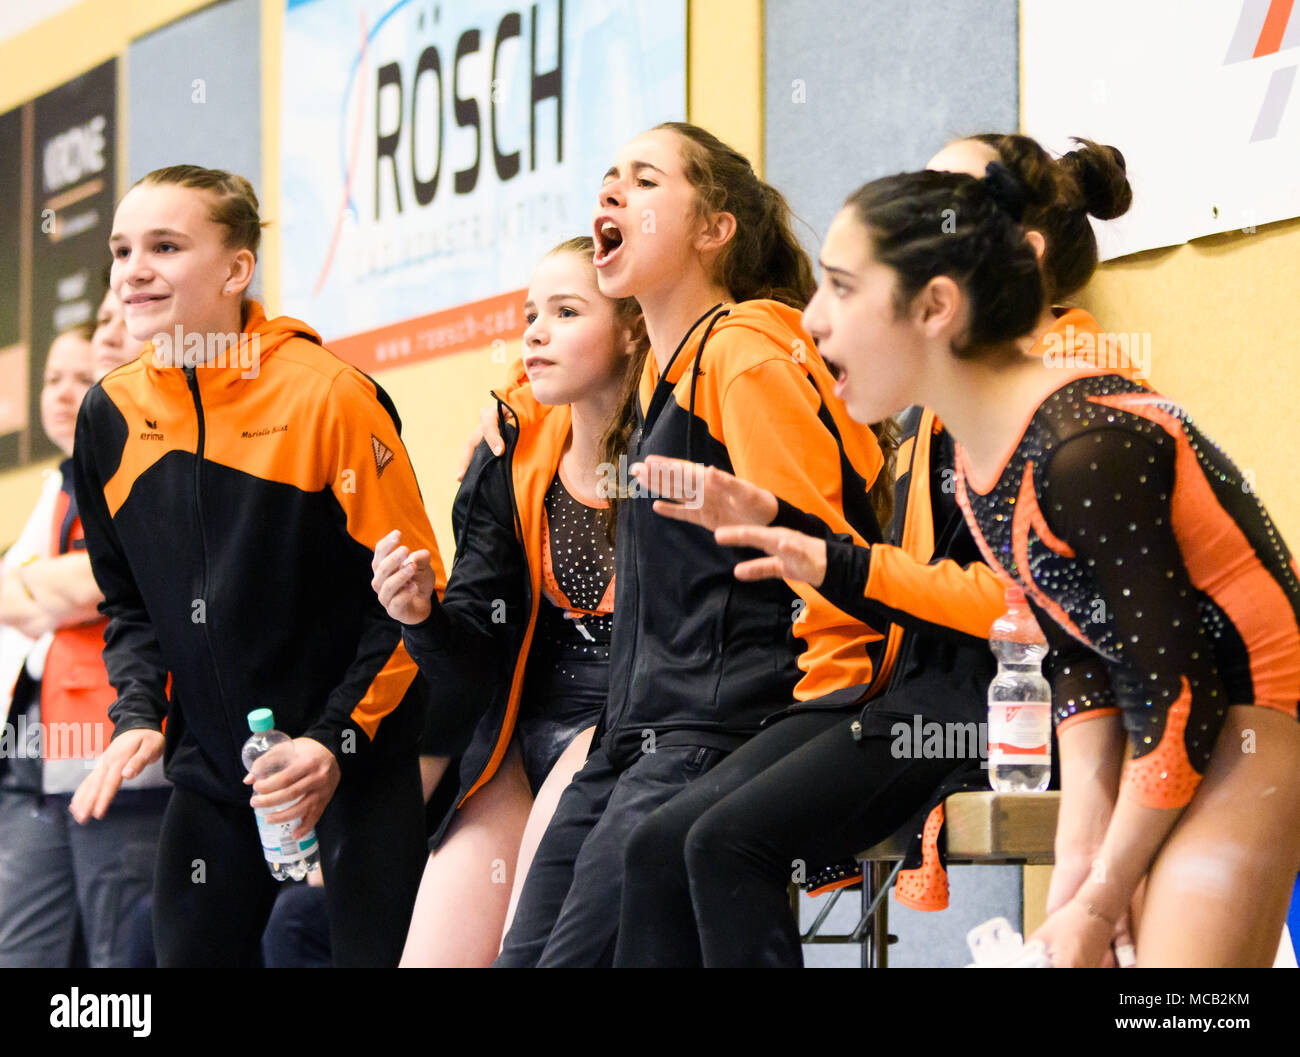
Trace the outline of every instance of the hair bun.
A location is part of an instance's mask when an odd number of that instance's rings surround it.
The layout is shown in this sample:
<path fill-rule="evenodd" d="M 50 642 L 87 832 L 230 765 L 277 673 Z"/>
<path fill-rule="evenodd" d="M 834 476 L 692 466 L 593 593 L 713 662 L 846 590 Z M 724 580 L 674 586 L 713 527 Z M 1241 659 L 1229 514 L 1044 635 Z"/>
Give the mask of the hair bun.
<path fill-rule="evenodd" d="M 987 164 L 985 175 L 981 180 L 990 195 L 1002 210 L 1018 223 L 1023 218 L 1027 203 L 1027 196 L 1025 188 L 1006 166 L 995 160 Z"/>
<path fill-rule="evenodd" d="M 1072 137 L 1080 146 L 1061 157 L 1060 163 L 1075 180 L 1082 194 L 1084 206 L 1089 214 L 1103 220 L 1113 219 L 1127 213 L 1132 201 L 1132 190 L 1127 177 L 1125 160 L 1121 152 L 1113 146 L 1098 144 L 1084 138 Z"/>

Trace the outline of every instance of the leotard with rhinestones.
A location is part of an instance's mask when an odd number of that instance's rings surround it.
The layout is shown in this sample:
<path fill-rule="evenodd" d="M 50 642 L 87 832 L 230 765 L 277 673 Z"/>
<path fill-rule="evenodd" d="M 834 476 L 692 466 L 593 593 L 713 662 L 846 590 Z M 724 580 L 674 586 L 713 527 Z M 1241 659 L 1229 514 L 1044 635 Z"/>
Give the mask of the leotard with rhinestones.
<path fill-rule="evenodd" d="M 1058 729 L 1087 717 L 1120 712 L 1134 748 L 1122 782 L 1125 793 L 1152 807 L 1181 807 L 1189 801 L 1203 774 L 1229 705 L 1250 704 L 1278 709 L 1295 719 L 1300 698 L 1300 571 L 1249 480 L 1174 402 L 1116 374 L 1087 373 L 1065 383 L 1042 402 L 996 480 L 984 488 L 971 479 L 964 451 L 958 455 L 958 499 L 988 564 L 1022 586 L 1052 649 L 1049 664 Z"/>

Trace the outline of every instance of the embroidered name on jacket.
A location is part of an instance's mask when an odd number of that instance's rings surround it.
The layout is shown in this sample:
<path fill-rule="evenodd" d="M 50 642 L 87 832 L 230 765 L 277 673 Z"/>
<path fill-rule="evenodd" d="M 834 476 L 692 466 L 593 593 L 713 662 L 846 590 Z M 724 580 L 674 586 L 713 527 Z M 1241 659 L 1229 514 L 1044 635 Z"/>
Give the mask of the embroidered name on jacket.
<path fill-rule="evenodd" d="M 254 430 L 246 430 L 241 433 L 241 438 L 255 438 L 288 431 L 289 426 L 288 422 L 277 426 L 259 428 Z"/>

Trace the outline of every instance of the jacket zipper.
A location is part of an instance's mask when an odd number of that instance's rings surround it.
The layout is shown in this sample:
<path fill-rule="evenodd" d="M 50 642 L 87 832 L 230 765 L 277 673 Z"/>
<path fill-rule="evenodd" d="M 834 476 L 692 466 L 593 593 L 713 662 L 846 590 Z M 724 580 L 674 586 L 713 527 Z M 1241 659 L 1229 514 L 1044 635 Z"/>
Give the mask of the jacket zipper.
<path fill-rule="evenodd" d="M 524 551 L 524 595 L 527 614 L 527 622 L 514 657 L 514 668 L 518 668 L 521 655 L 528 645 L 525 640 L 529 638 L 529 628 L 533 623 L 533 598 L 531 578 L 531 568 L 522 529 L 522 519 L 519 511 L 513 476 L 513 460 L 517 447 L 520 416 L 508 403 L 498 398 L 500 404 L 511 413 L 516 424 L 516 435 L 514 441 L 507 443 L 504 457 L 507 461 L 506 468 L 506 479 L 517 536 Z M 507 710 L 510 705 L 507 699 Z M 514 676 L 512 671 L 512 686 Z"/>
<path fill-rule="evenodd" d="M 203 511 L 201 484 L 202 467 L 204 460 L 206 426 L 195 367 L 183 367 L 196 411 L 198 427 L 194 477 L 194 498 L 201 550 L 202 572 L 200 586 L 200 599 L 204 606 L 203 634 L 212 666 L 219 704 L 232 744 L 232 758 L 238 758 L 240 743 L 232 724 L 221 679 L 221 669 L 212 643 L 207 611 L 208 575 L 208 551 L 206 539 L 206 527 Z"/>
<path fill-rule="evenodd" d="M 632 625 L 632 646 L 626 655 L 629 659 L 624 666 L 624 674 L 620 676 L 622 697 L 618 715 L 607 715 L 609 695 L 596 732 L 603 739 L 606 735 L 615 739 L 630 705 L 633 661 L 640 649 L 641 622 L 634 614 Z M 619 522 L 615 544 L 615 568 L 617 572 L 619 548 L 632 550 L 636 534 L 631 525 L 637 508 L 629 498 L 619 513 Z M 651 423 L 647 413 L 634 430 L 626 457 L 630 466 L 634 457 L 640 458 Z M 641 557 L 638 548 L 632 553 L 627 566 L 631 573 L 633 604 L 639 609 L 641 602 L 640 579 L 639 573 Z M 613 681 L 615 652 L 610 648 L 610 691 L 614 690 Z M 617 586 L 615 598 L 615 613 L 619 607 L 618 592 L 627 590 L 622 586 Z"/>
<path fill-rule="evenodd" d="M 879 679 L 870 684 L 862 710 L 850 726 L 854 741 L 860 740 L 863 733 L 862 718 L 874 702 L 899 688 L 903 674 L 907 669 L 906 662 L 915 650 L 917 636 L 891 621 L 882 668 L 889 677 L 882 691 L 872 694 Z M 925 453 L 924 466 L 919 467 L 929 478 L 934 473 L 934 452 L 932 431 L 933 417 L 922 410 L 919 415 L 908 468 L 909 480 L 904 511 L 904 526 L 898 544 L 906 548 L 912 516 L 925 516 L 931 519 L 933 534 L 934 505 L 933 490 L 925 512 L 917 510 L 913 503 L 914 490 L 918 471 L 918 452 L 923 446 Z M 929 560 L 933 560 L 934 555 L 945 553 L 936 534 Z"/>
<path fill-rule="evenodd" d="M 709 319 L 709 323 L 697 347 L 693 363 L 686 437 L 687 459 L 691 460 L 694 425 L 694 410 L 695 386 L 705 345 L 716 323 L 730 312 L 719 303 L 711 307 L 694 322 L 685 334 L 657 380 L 650 402 L 634 435 L 638 458 L 649 435 L 677 385 L 668 381 L 673 366 L 685 348 L 691 336 L 705 319 Z M 611 734 L 618 732 L 629 709 L 632 685 L 631 662 L 623 685 L 621 706 L 617 716 L 610 716 L 610 723 L 598 725 L 598 733 Z M 634 507 L 629 503 L 619 517 L 625 522 L 619 530 L 615 548 L 628 547 L 636 534 L 629 529 Z M 639 575 L 641 558 L 638 547 L 629 564 L 633 574 L 635 603 L 639 610 L 641 604 L 640 579 Z M 627 655 L 632 659 L 640 650 L 641 620 L 633 619 L 633 645 Z M 633 456 L 630 446 L 626 456 L 630 465 Z"/>

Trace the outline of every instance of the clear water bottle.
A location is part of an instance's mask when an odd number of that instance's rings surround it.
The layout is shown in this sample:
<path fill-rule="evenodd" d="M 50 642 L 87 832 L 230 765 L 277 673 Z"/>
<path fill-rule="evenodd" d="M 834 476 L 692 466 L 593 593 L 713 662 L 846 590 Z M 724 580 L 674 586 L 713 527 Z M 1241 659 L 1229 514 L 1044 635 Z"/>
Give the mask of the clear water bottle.
<path fill-rule="evenodd" d="M 1006 590 L 1007 611 L 991 626 L 990 646 L 999 663 L 998 671 L 989 688 L 988 755 L 990 786 L 997 792 L 1036 792 L 1046 790 L 1051 778 L 1051 690 L 1040 669 L 1048 646 L 1020 588 L 1013 587 Z"/>
<path fill-rule="evenodd" d="M 265 857 L 272 876 L 279 880 L 303 880 L 309 871 L 319 868 L 319 850 L 314 829 L 299 840 L 291 837 L 301 819 L 269 824 L 265 817 L 298 803 L 297 799 L 270 808 L 254 808 L 256 820 Z M 252 735 L 244 744 L 241 755 L 244 766 L 259 779 L 273 775 L 287 765 L 290 737 L 274 728 L 274 718 L 271 709 L 261 708 L 248 713 L 247 719 Z"/>

